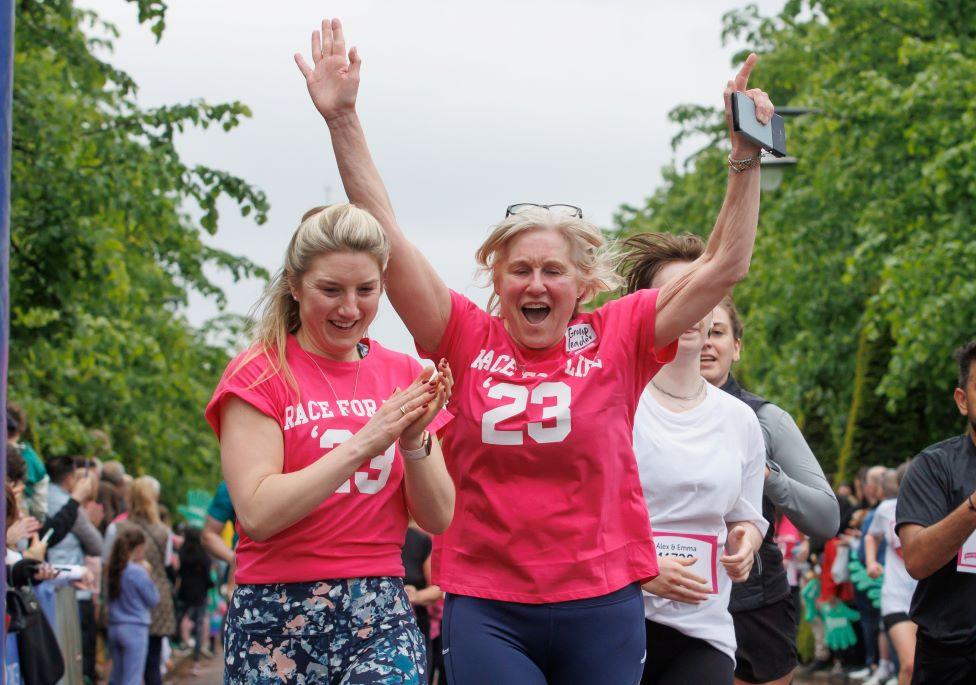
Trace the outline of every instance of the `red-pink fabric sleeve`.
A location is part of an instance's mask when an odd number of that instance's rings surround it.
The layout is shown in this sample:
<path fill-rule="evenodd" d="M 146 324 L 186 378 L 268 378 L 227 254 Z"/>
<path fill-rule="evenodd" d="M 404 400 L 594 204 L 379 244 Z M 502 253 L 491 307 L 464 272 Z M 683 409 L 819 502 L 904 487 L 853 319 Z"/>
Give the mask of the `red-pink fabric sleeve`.
<path fill-rule="evenodd" d="M 607 303 L 594 313 L 603 317 L 605 334 L 612 340 L 615 346 L 621 346 L 632 355 L 636 355 L 639 382 L 642 388 L 660 367 L 674 359 L 677 349 L 677 339 L 662 348 L 655 347 L 655 336 L 658 289 L 643 289 Z"/>
<path fill-rule="evenodd" d="M 271 418 L 280 423 L 285 401 L 281 378 L 277 375 L 265 373 L 268 366 L 267 359 L 262 353 L 242 364 L 242 360 L 246 358 L 246 352 L 231 361 L 227 368 L 206 408 L 205 417 L 219 439 L 221 434 L 220 415 L 223 401 L 230 396 L 237 397 Z"/>
<path fill-rule="evenodd" d="M 465 296 L 452 290 L 451 295 L 451 313 L 449 321 L 437 349 L 432 351 L 424 350 L 417 344 L 417 352 L 422 357 L 436 362 L 442 358 L 446 359 L 452 368 L 456 383 L 460 381 L 460 376 L 465 370 L 465 366 L 477 353 L 488 334 L 491 323 L 491 316 Z"/>

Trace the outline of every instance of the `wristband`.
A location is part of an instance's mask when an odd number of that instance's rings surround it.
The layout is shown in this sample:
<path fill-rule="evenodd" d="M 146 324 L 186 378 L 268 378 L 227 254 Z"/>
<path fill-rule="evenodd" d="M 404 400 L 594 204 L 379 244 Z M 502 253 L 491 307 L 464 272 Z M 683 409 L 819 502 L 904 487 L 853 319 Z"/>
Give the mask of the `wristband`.
<path fill-rule="evenodd" d="M 401 453 L 406 460 L 413 461 L 423 460 L 430 455 L 432 447 L 432 439 L 431 435 L 428 431 L 424 431 L 422 438 L 422 442 L 419 448 L 411 450 L 406 449 L 400 442 L 400 449 Z"/>
<path fill-rule="evenodd" d="M 763 152 L 761 150 L 753 156 L 741 159 L 733 159 L 730 154 L 728 158 L 728 164 L 732 171 L 739 173 L 751 168 L 759 166 Z"/>

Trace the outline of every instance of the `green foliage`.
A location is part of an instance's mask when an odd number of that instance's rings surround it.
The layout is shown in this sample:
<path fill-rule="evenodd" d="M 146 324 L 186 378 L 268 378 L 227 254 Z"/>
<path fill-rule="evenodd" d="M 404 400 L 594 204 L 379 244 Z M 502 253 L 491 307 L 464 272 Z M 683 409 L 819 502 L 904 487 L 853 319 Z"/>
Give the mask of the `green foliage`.
<path fill-rule="evenodd" d="M 761 54 L 751 82 L 769 91 L 775 104 L 815 108 L 820 112 L 787 120 L 789 148 L 799 161 L 778 190 L 764 194 L 757 243 L 749 278 L 735 292 L 747 325 L 740 374 L 746 383 L 794 413 L 823 464 L 841 480 L 863 463 L 897 464 L 924 446 L 960 431 L 962 425 L 950 396 L 955 382 L 950 351 L 976 334 L 976 282 L 971 275 L 976 253 L 972 220 L 976 213 L 976 111 L 976 2 L 960 0 L 865 1 L 790 0 L 778 16 L 764 19 L 753 6 L 726 15 L 723 40 L 735 40 Z M 663 186 L 641 207 L 622 207 L 615 220 L 620 235 L 656 229 L 708 234 L 723 199 L 725 185 L 723 124 L 719 111 L 684 105 L 671 113 L 683 129 L 676 141 L 705 139 L 704 147 L 681 168 L 667 168 Z"/>
<path fill-rule="evenodd" d="M 174 145 L 175 136 L 189 127 L 219 126 L 229 131 L 251 113 L 239 102 L 213 105 L 200 102 L 144 110 L 137 105 L 133 79 L 96 56 L 96 50 L 110 47 L 117 30 L 67 0 L 22 0 L 17 4 L 12 148 L 10 396 L 30 414 L 32 440 L 42 454 L 97 454 L 100 448 L 96 428 L 109 435 L 112 451 L 132 472 L 152 474 L 161 480 L 167 501 L 180 501 L 188 488 L 213 485 L 218 477 L 218 449 L 201 413 L 229 357 L 223 341 L 238 335 L 240 322 L 226 316 L 197 331 L 189 325 L 183 314 L 190 290 L 224 303 L 224 295 L 205 274 L 207 268 L 227 269 L 235 279 L 267 275 L 252 262 L 203 244 L 202 229 L 213 235 L 218 225 L 218 199 L 228 197 L 259 223 L 265 222 L 268 207 L 264 194 L 226 171 L 183 164 Z M 165 4 L 156 0 L 137 0 L 140 20 L 149 22 L 158 40 L 163 28 Z"/>

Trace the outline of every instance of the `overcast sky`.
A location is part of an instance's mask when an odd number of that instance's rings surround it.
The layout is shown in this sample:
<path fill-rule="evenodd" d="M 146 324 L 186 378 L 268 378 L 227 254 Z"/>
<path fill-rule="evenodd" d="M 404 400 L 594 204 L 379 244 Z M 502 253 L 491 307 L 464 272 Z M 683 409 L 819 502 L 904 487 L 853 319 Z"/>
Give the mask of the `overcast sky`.
<path fill-rule="evenodd" d="M 345 200 L 324 123 L 311 104 L 292 55 L 309 49 L 309 35 L 324 15 L 342 18 L 348 43 L 357 46 L 364 61 L 358 111 L 404 230 L 425 252 L 448 285 L 484 303 L 489 293 L 475 284 L 474 252 L 492 225 L 503 217 L 505 206 L 515 202 L 565 202 L 582 206 L 587 217 L 605 228 L 621 203 L 639 204 L 660 184 L 660 169 L 671 160 L 670 138 L 677 132 L 665 115 L 680 103 L 719 104 L 737 45 L 721 47 L 721 16 L 747 0 L 650 1 L 646 0 L 505 0 L 485 2 L 335 0 L 327 3 L 304 0 L 170 0 L 163 40 L 157 45 L 147 27 L 137 25 L 134 5 L 118 0 L 81 0 L 122 30 L 112 62 L 136 78 L 141 105 L 154 106 L 202 98 L 212 102 L 239 100 L 251 107 L 254 117 L 229 134 L 219 130 L 187 133 L 179 142 L 183 159 L 231 171 L 266 191 L 271 205 L 270 221 L 260 228 L 225 203 L 218 234 L 209 242 L 276 270 L 299 217 L 312 205 Z M 412 353 L 412 343 L 392 310 L 385 302 L 369 333 L 388 347 Z M 221 273 L 216 279 L 227 291 L 230 311 L 246 313 L 261 293 L 261 282 L 236 283 Z M 215 305 L 195 296 L 187 314 L 197 324 L 217 313 Z M 763 14 L 780 9 L 782 0 L 758 0 Z"/>

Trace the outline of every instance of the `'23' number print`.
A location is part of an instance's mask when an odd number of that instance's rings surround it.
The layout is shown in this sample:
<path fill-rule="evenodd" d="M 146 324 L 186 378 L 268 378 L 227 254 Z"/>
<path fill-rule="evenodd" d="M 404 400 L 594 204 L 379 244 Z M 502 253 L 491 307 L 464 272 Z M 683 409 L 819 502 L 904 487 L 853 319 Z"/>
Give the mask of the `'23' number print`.
<path fill-rule="evenodd" d="M 370 469 L 378 470 L 379 474 L 374 478 L 367 473 L 357 471 L 352 478 L 348 479 L 337 488 L 336 493 L 351 493 L 351 481 L 355 481 L 356 489 L 362 494 L 375 494 L 381 491 L 389 479 L 395 457 L 395 442 L 382 454 L 372 458 L 369 463 Z M 329 451 L 354 436 L 351 431 L 344 429 L 328 429 L 320 436 L 320 447 Z"/>
<path fill-rule="evenodd" d="M 544 406 L 541 412 L 542 421 L 527 423 L 526 428 L 529 437 L 536 443 L 554 443 L 563 441 L 571 431 L 570 405 L 571 401 L 571 389 L 565 382 L 543 382 L 530 390 L 526 387 L 508 383 L 499 383 L 489 387 L 488 396 L 493 399 L 508 399 L 512 401 L 485 412 L 482 419 L 482 439 L 485 444 L 504 445 L 523 445 L 526 437 L 521 429 L 499 429 L 498 424 L 525 411 L 528 404 L 545 405 L 547 399 L 555 399 L 555 404 Z M 550 422 L 555 418 L 555 425 L 546 425 L 542 422 Z"/>

